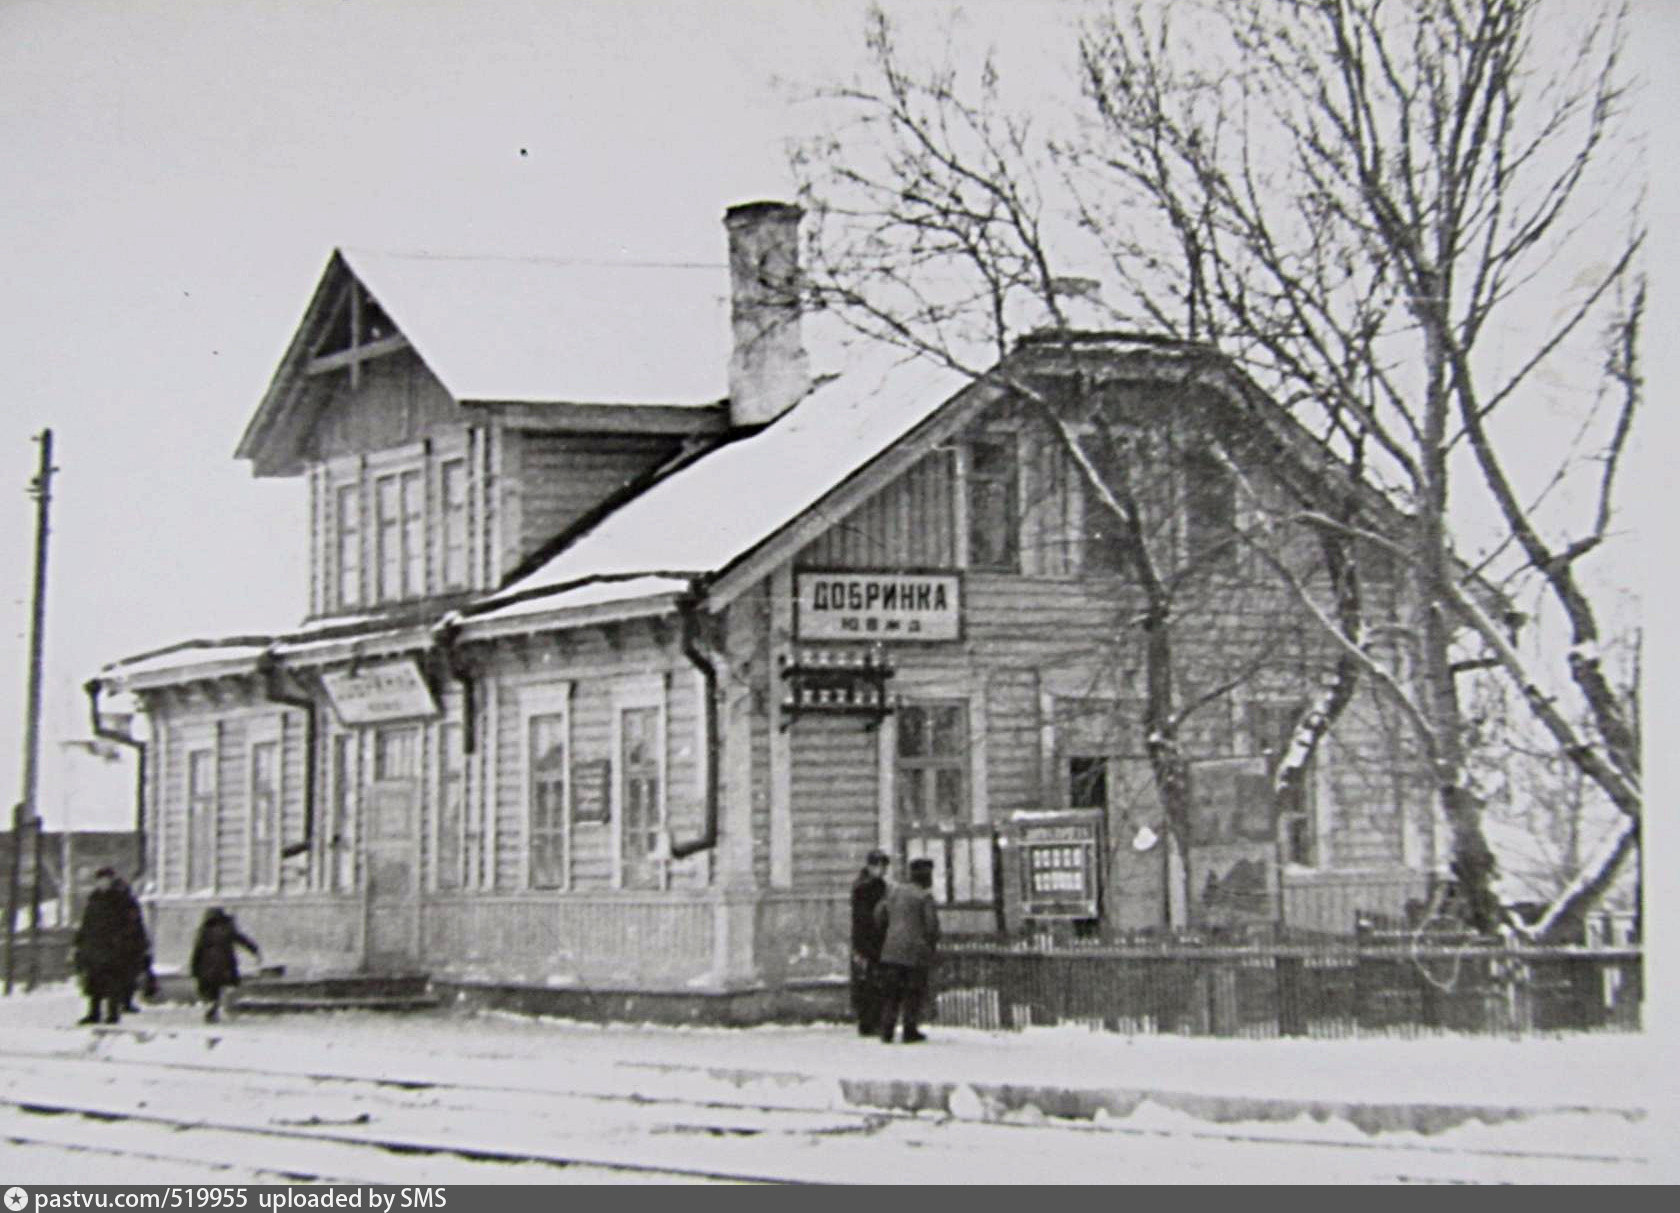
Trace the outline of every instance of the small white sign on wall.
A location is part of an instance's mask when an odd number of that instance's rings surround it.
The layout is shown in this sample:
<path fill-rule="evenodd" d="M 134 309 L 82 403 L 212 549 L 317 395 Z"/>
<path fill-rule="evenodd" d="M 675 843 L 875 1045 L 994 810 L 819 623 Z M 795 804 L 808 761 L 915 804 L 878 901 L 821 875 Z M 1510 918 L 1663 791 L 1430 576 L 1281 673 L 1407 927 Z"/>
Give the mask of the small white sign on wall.
<path fill-rule="evenodd" d="M 414 660 L 401 660 L 349 671 L 341 671 L 323 674 L 322 681 L 336 713 L 346 727 L 395 720 L 436 717 L 440 708 Z"/>

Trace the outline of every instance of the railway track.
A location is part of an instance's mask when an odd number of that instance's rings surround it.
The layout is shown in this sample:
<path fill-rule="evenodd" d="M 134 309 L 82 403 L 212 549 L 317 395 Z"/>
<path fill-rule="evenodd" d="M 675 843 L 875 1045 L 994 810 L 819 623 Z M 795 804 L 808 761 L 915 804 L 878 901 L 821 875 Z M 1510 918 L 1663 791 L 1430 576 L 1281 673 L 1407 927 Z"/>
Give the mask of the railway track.
<path fill-rule="evenodd" d="M 115 1060 L 39 1053 L 0 1055 L 0 1141 L 33 1154 L 56 1151 L 87 1163 L 91 1182 L 108 1182 L 136 1167 L 166 1172 L 172 1164 L 222 1171 L 229 1182 L 482 1183 L 720 1183 L 971 1182 L 1180 1182 L 1266 1174 L 1340 1182 L 1639 1182 L 1648 1162 L 1634 1149 L 1600 1152 L 1433 1144 L 1426 1140 L 1341 1140 L 1307 1128 L 1267 1130 L 1050 1123 L 1034 1126 L 984 1124 L 866 1109 L 821 1110 L 610 1094 L 271 1070 L 174 1061 Z"/>

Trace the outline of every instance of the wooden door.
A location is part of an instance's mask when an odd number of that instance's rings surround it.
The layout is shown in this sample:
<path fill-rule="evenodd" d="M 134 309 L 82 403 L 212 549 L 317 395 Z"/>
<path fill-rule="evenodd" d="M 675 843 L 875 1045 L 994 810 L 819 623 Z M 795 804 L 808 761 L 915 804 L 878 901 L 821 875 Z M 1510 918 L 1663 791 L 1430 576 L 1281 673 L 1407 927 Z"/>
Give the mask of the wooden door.
<path fill-rule="evenodd" d="M 364 968 L 373 973 L 405 973 L 415 971 L 419 963 L 419 752 L 420 732 L 418 728 L 382 729 L 375 737 L 374 778 L 366 787 L 364 797 L 364 838 L 366 867 Z"/>

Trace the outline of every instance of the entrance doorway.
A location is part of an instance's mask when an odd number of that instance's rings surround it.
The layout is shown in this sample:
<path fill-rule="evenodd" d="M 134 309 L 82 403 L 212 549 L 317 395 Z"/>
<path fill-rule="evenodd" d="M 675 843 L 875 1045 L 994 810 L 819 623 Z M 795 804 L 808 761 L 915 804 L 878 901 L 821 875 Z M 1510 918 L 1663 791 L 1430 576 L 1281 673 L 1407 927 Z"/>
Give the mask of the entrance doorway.
<path fill-rule="evenodd" d="M 411 973 L 418 967 L 420 948 L 418 853 L 419 783 L 421 730 L 415 726 L 379 729 L 374 738 L 373 779 L 366 785 L 364 798 L 366 863 L 364 967 L 373 974 Z"/>

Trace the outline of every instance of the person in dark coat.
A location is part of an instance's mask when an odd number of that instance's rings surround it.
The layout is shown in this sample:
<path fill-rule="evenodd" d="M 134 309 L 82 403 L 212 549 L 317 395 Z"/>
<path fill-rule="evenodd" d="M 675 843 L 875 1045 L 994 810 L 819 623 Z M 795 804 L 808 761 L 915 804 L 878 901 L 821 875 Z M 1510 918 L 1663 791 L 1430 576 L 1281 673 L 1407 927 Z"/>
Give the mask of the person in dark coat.
<path fill-rule="evenodd" d="M 260 947 L 239 931 L 233 918 L 220 906 L 207 911 L 198 931 L 191 954 L 190 967 L 200 997 L 209 1004 L 204 1017 L 206 1022 L 216 1022 L 220 1019 L 222 994 L 227 987 L 239 985 L 241 981 L 235 947 L 243 947 L 260 961 Z"/>
<path fill-rule="evenodd" d="M 156 980 L 152 973 L 152 956 L 150 942 L 145 926 L 143 910 L 129 883 L 119 875 L 113 878 L 113 887 L 124 902 L 132 920 L 131 931 L 140 943 L 141 949 L 123 992 L 122 1011 L 126 1013 L 140 1011 L 134 1000 L 137 991 L 144 988 L 149 997 L 154 996 Z"/>
<path fill-rule="evenodd" d="M 132 894 L 118 890 L 115 871 L 108 867 L 99 869 L 73 943 L 73 960 L 90 1004 L 81 1024 L 118 1023 L 136 972 L 143 970 L 149 948 L 141 920 L 131 907 L 136 906 Z"/>
<path fill-rule="evenodd" d="M 883 929 L 876 919 L 875 910 L 887 891 L 886 875 L 890 862 L 888 855 L 878 850 L 872 850 L 851 889 L 852 926 L 851 989 L 852 1008 L 860 1035 L 872 1035 L 880 1030 L 881 993 L 879 969 Z"/>
<path fill-rule="evenodd" d="M 932 891 L 933 862 L 927 859 L 917 859 L 910 862 L 910 883 L 894 885 L 876 908 L 876 917 L 884 929 L 881 957 L 883 984 L 881 1040 L 891 1044 L 902 1012 L 904 1043 L 916 1043 L 925 1039 L 919 1026 L 930 973 L 940 936 L 938 914 Z"/>

